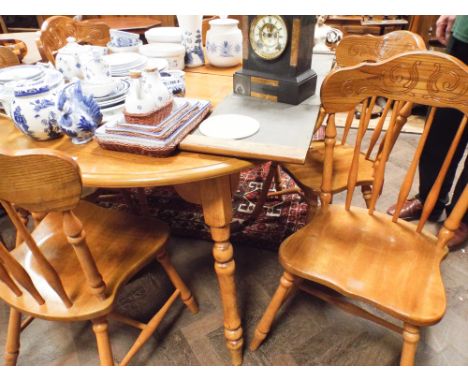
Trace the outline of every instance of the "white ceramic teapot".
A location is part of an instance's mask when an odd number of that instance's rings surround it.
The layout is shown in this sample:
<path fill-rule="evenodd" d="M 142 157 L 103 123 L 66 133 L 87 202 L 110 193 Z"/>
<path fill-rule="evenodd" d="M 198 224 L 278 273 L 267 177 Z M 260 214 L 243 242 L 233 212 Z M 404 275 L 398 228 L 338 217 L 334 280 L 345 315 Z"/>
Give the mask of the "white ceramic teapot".
<path fill-rule="evenodd" d="M 92 58 L 91 53 L 91 47 L 79 45 L 74 37 L 68 37 L 66 45 L 58 51 L 56 58 L 56 67 L 64 76 L 65 80 L 70 81 L 75 78 L 83 79 L 82 62 L 88 58 Z"/>

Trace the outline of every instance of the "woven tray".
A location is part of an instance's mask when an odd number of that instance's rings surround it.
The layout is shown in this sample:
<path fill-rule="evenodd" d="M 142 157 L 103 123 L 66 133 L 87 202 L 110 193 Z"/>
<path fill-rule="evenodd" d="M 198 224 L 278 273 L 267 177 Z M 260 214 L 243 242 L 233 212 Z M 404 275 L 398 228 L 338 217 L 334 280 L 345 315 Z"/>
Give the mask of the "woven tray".
<path fill-rule="evenodd" d="M 96 130 L 95 138 L 100 146 L 105 149 L 127 152 L 157 157 L 165 157 L 174 154 L 178 145 L 205 117 L 211 111 L 211 104 L 207 101 L 201 101 L 189 100 L 194 104 L 200 104 L 197 110 L 192 114 L 190 118 L 171 131 L 170 135 L 163 137 L 155 138 L 150 135 L 142 133 L 139 131 L 130 131 L 125 134 L 121 132 L 117 133 L 111 133 L 107 132 L 107 127 L 114 126 L 111 122 L 102 126 Z"/>

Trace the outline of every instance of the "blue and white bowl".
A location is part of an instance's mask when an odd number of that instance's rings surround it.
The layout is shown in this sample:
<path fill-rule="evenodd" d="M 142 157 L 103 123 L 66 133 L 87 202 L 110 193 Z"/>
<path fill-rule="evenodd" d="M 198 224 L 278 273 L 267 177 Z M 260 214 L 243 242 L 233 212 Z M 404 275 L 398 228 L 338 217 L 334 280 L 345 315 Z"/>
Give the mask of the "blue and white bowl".
<path fill-rule="evenodd" d="M 138 34 L 131 33 L 123 31 L 112 29 L 110 31 L 110 37 L 111 39 L 109 44 L 113 47 L 128 47 L 138 45 L 139 41 L 140 41 L 139 36 Z"/>

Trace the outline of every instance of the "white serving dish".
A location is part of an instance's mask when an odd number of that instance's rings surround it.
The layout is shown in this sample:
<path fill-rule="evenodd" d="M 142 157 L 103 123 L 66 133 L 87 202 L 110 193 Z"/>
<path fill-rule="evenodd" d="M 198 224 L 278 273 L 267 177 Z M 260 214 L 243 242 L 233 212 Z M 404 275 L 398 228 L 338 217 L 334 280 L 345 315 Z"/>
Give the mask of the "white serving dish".
<path fill-rule="evenodd" d="M 204 135 L 209 137 L 225 139 L 241 139 L 249 137 L 258 132 L 260 128 L 259 122 L 254 118 L 239 114 L 223 114 L 210 117 L 201 123 L 198 130 Z"/>
<path fill-rule="evenodd" d="M 180 27 L 158 27 L 156 28 L 152 28 L 145 32 L 145 36 L 148 43 L 175 43 L 180 44 L 182 41 L 182 31 Z"/>
<path fill-rule="evenodd" d="M 156 58 L 163 58 L 167 60 L 169 65 L 168 69 L 172 70 L 175 69 L 179 70 L 183 70 L 185 66 L 184 58 L 185 54 L 185 50 L 184 46 L 180 44 L 170 43 L 150 43 L 152 44 L 143 45 L 139 47 L 139 53 L 147 57 Z"/>
<path fill-rule="evenodd" d="M 85 95 L 91 95 L 94 97 L 104 97 L 114 92 L 116 88 L 117 84 L 111 77 L 110 81 L 95 83 L 83 81 L 82 84 L 82 88 Z"/>

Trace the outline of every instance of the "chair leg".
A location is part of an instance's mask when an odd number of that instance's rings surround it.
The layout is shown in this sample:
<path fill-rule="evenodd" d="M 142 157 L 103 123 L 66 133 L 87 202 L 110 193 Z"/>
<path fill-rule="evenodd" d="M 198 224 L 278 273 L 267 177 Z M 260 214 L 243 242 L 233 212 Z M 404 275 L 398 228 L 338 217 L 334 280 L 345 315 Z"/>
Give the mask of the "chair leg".
<path fill-rule="evenodd" d="M 106 317 L 102 317 L 97 319 L 92 320 L 93 328 L 96 337 L 98 350 L 100 361 L 101 366 L 113 366 L 114 362 L 112 352 L 108 330 L 108 323 Z"/>
<path fill-rule="evenodd" d="M 370 202 L 372 195 L 372 186 L 368 185 L 362 185 L 361 187 L 361 191 L 363 195 L 364 200 L 366 204 L 366 207 L 369 208 Z"/>
<path fill-rule="evenodd" d="M 16 365 L 19 352 L 20 343 L 21 323 L 21 313 L 14 308 L 10 308 L 10 311 L 8 327 L 6 344 L 4 357 L 6 366 L 14 366 Z"/>
<path fill-rule="evenodd" d="M 156 255 L 157 259 L 164 269 L 175 288 L 179 290 L 181 298 L 183 302 L 193 314 L 198 313 L 199 308 L 197 303 L 191 292 L 183 281 L 174 267 L 165 249 Z"/>
<path fill-rule="evenodd" d="M 400 362 L 400 366 L 413 366 L 418 343 L 420 339 L 419 328 L 410 324 L 404 323 L 403 332 L 403 347 Z"/>
<path fill-rule="evenodd" d="M 254 337 L 250 345 L 250 350 L 255 351 L 261 344 L 269 333 L 273 321 L 278 311 L 290 293 L 289 293 L 294 284 L 295 276 L 285 271 L 280 279 L 280 283 L 271 301 L 255 330 Z"/>
<path fill-rule="evenodd" d="M 281 166 L 277 163 L 275 163 L 275 170 L 274 168 L 275 173 L 274 175 L 275 187 L 277 191 L 281 191 L 282 189 L 282 179 Z M 272 164 L 273 166 L 273 163 Z"/>
<path fill-rule="evenodd" d="M 137 196 L 139 205 L 140 215 L 146 216 L 150 216 L 148 201 L 144 188 L 138 188 L 137 191 Z"/>

